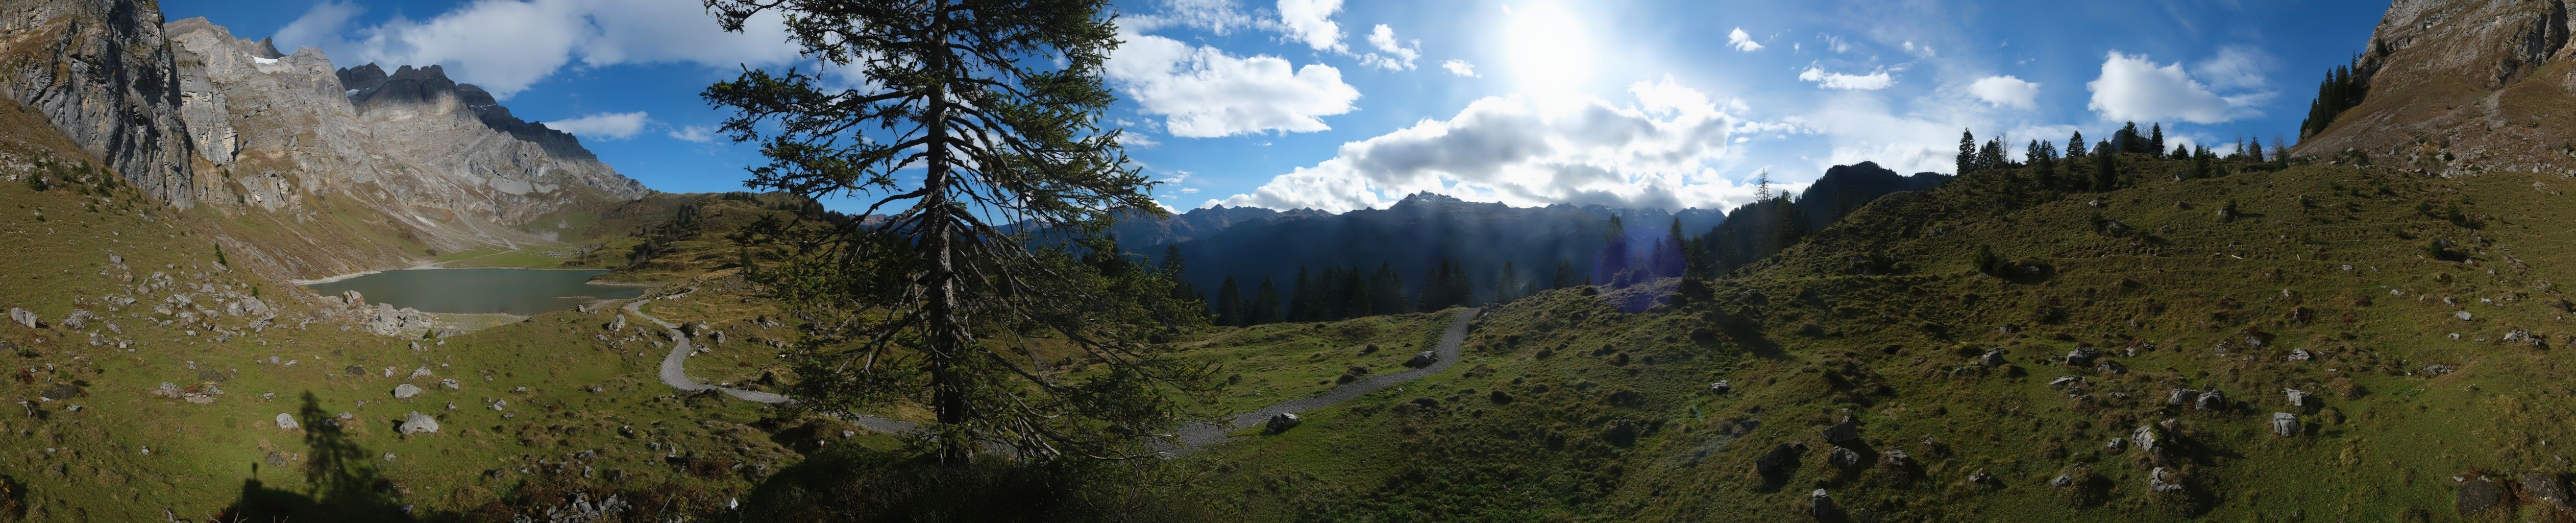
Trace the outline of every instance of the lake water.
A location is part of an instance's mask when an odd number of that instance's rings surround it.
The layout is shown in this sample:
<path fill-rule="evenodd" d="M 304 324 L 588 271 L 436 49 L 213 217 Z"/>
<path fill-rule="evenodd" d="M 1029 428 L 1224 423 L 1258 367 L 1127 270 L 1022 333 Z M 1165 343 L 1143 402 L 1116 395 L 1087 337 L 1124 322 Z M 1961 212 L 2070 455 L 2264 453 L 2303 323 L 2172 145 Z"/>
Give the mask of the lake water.
<path fill-rule="evenodd" d="M 636 286 L 587 284 L 589 278 L 609 271 L 601 270 L 550 270 L 495 268 L 445 268 L 392 270 L 335 281 L 308 285 L 310 289 L 327 296 L 340 294 L 347 290 L 357 290 L 368 302 L 442 313 L 501 313 L 528 315 L 574 308 L 577 304 L 596 299 L 620 299 L 640 296 L 647 288 Z"/>

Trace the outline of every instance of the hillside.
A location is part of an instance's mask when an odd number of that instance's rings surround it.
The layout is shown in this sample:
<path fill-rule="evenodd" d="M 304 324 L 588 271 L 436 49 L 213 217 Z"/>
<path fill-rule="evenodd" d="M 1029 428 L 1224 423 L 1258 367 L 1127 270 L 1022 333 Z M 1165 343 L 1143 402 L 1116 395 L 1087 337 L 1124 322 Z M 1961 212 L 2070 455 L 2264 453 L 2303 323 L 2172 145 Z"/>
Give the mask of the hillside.
<path fill-rule="evenodd" d="M 2367 42 L 2360 45 L 2345 86 L 2336 86 L 2331 78 L 2320 90 L 2323 111 L 2311 112 L 2310 125 L 2323 127 L 2300 140 L 2293 153 L 2448 175 L 2487 171 L 2507 171 L 2576 174 L 2576 131 L 2562 122 L 2576 112 L 2576 47 L 2570 43 L 2567 7 L 2559 1 L 2500 1 L 2458 2 L 2403 0 L 2392 3 Z"/>
<path fill-rule="evenodd" d="M 1313 412 L 1303 426 L 1195 458 L 1226 472 L 1217 491 L 1246 491 L 1245 514 L 1298 514 L 1277 520 L 1377 520 L 1412 509 L 1475 519 L 1701 521 L 1716 513 L 1763 521 L 1801 519 L 1819 488 L 1853 521 L 1986 520 L 2044 515 L 2061 520 L 2148 521 L 2297 517 L 2371 521 L 2449 519 L 2458 514 L 2550 514 L 2541 488 L 2568 471 L 2543 441 L 2565 429 L 2552 351 L 2575 340 L 2560 327 L 2567 305 L 2552 283 L 2569 277 L 2565 256 L 2559 177 L 2504 173 L 2456 180 L 2324 164 L 2174 182 L 2151 176 L 2164 166 L 2142 162 L 2132 187 L 2101 194 L 2033 195 L 1999 173 L 1981 173 L 1928 193 L 1877 201 L 1778 258 L 1665 309 L 1625 315 L 1585 290 L 1561 290 L 1486 310 L 1458 367 L 1411 388 Z M 1844 261 L 1860 254 L 1894 259 L 1892 272 L 1854 273 Z M 2002 278 L 1977 271 L 1981 246 L 2011 260 Z M 2224 391 L 2206 407 L 2166 401 L 2179 390 Z M 1852 442 L 1818 437 L 1847 416 L 1859 427 Z M 2511 490 L 2526 501 L 2489 506 L 2477 495 Z M 2158 492 L 2148 479 L 2157 466 L 2180 491 Z M 2290 436 L 2274 435 L 2276 411 L 2295 416 Z M 2150 451 L 2132 442 L 2143 426 L 2158 441 Z M 1853 450 L 1856 466 L 1836 465 L 1836 446 Z M 2493 477 L 2498 491 L 2467 487 Z"/>

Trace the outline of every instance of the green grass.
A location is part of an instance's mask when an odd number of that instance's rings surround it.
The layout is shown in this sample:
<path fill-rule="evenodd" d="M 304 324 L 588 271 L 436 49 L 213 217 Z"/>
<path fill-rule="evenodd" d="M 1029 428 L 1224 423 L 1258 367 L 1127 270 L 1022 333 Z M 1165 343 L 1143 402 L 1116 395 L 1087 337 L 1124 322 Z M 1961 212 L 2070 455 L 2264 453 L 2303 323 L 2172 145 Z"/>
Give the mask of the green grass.
<path fill-rule="evenodd" d="M 1328 323 L 1289 323 L 1240 328 L 1211 328 L 1190 340 L 1174 344 L 1181 357 L 1196 363 L 1216 366 L 1218 375 L 1230 383 L 1222 392 L 1196 405 L 1217 414 L 1232 414 L 1323 392 L 1344 382 L 1343 375 L 1355 380 L 1375 374 L 1408 370 L 1402 364 L 1421 351 L 1431 350 L 1447 323 L 1445 313 L 1369 317 Z"/>

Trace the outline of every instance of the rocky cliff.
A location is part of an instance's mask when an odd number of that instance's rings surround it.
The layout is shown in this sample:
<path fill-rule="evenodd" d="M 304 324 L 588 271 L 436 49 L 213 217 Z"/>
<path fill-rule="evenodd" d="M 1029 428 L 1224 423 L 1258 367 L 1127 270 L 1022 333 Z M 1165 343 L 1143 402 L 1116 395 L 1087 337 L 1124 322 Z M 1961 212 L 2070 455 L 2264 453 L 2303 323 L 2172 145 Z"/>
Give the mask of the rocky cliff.
<path fill-rule="evenodd" d="M 2490 170 L 2507 170 L 2576 175 L 2576 128 L 2558 123 L 2576 115 L 2576 48 L 2570 45 L 2571 22 L 2565 0 L 2488 0 L 2468 1 L 2402 0 L 2393 2 L 2353 67 L 2368 83 L 2363 101 L 2333 118 L 2332 125 L 2302 140 L 2292 151 L 2297 154 L 2359 161 L 2453 175 Z"/>
<path fill-rule="evenodd" d="M 571 206 L 638 199 L 650 191 L 599 161 L 570 135 L 516 119 L 484 90 L 450 80 L 439 67 L 402 67 L 389 74 L 373 64 L 341 69 L 315 48 L 283 54 L 267 42 L 239 38 L 199 17 L 167 24 L 187 134 L 208 169 L 217 173 L 198 193 L 227 215 L 291 232 L 269 235 L 277 241 L 245 241 L 257 260 L 273 263 L 295 276 L 307 277 L 416 263 L 429 252 L 449 252 L 538 239 L 522 227 Z M 428 252 L 413 252 L 362 238 L 399 237 Z"/>
<path fill-rule="evenodd" d="M 180 122 L 181 95 L 157 4 L 147 0 L 0 0 L 0 45 L 8 56 L 0 71 L 0 95 L 42 112 L 50 123 L 134 185 L 172 205 L 185 208 L 194 204 L 196 184 L 190 150 Z"/>

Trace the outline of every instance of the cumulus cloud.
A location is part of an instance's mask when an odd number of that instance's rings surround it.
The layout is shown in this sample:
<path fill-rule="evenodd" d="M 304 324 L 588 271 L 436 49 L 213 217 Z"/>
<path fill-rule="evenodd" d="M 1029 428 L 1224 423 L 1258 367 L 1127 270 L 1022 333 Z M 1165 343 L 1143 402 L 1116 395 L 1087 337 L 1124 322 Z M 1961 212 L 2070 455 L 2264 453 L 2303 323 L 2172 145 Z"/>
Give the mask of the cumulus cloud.
<path fill-rule="evenodd" d="M 795 59 L 796 47 L 786 43 L 782 18 L 768 13 L 746 22 L 746 33 L 724 33 L 698 0 L 476 0 L 421 21 L 398 15 L 376 26 L 352 27 L 350 23 L 366 9 L 350 1 L 323 2 L 311 8 L 274 35 L 284 47 L 319 47 L 340 66 L 375 62 L 390 68 L 401 65 L 442 65 L 457 81 L 476 84 L 504 100 L 570 66 L 595 67 L 631 63 L 693 63 L 718 67 L 779 64 Z"/>
<path fill-rule="evenodd" d="M 1765 46 L 1753 40 L 1748 33 L 1739 27 L 1733 29 L 1728 35 L 1728 45 L 1741 52 L 1751 52 L 1758 51 Z"/>
<path fill-rule="evenodd" d="M 687 125 L 672 130 L 667 133 L 669 137 L 680 140 L 701 143 L 713 143 L 718 137 L 713 127 L 698 125 Z"/>
<path fill-rule="evenodd" d="M 2228 46 L 2220 49 L 2215 56 L 2194 66 L 2193 73 L 2205 81 L 2214 89 L 2259 89 L 2266 86 L 2265 70 L 2270 68 L 2274 58 L 2258 49 L 2242 46 Z"/>
<path fill-rule="evenodd" d="M 2088 107 L 2106 120 L 2161 121 L 2177 119 L 2201 124 L 2222 123 L 2243 117 L 2260 115 L 2251 106 L 2268 98 L 2272 93 L 2262 92 L 2223 96 L 2190 75 L 2180 63 L 2158 65 L 2145 55 L 2129 55 L 2114 51 L 2108 53 L 2099 77 L 2086 85 L 2093 93 Z"/>
<path fill-rule="evenodd" d="M 1224 36 L 1239 28 L 1270 28 L 1278 22 L 1252 16 L 1237 8 L 1234 0 L 1162 0 L 1160 11 L 1142 14 L 1122 15 L 1119 21 L 1121 27 L 1140 32 L 1147 32 L 1167 27 L 1186 27 Z"/>
<path fill-rule="evenodd" d="M 1877 90 L 1887 88 L 1893 84 L 1892 75 L 1883 69 L 1864 75 L 1826 72 L 1819 68 L 1810 67 L 1799 74 L 1799 80 L 1817 83 L 1819 88 L 1847 90 Z"/>
<path fill-rule="evenodd" d="M 1631 86 L 1636 102 L 1622 107 L 1597 98 L 1562 110 L 1521 97 L 1488 97 L 1473 102 L 1448 120 L 1426 120 L 1380 136 L 1343 144 L 1334 158 L 1278 176 L 1251 192 L 1207 201 L 1205 205 L 1254 206 L 1278 209 L 1311 208 L 1336 212 L 1385 206 L 1407 194 L 1429 190 L 1466 199 L 1524 205 L 1565 203 L 1677 209 L 1689 207 L 1716 208 L 1750 201 L 1751 189 L 1720 176 L 1715 167 L 1729 151 L 1730 134 L 1739 121 L 1724 110 L 1705 95 L 1667 80 Z"/>
<path fill-rule="evenodd" d="M 1457 76 L 1473 78 L 1481 76 L 1474 69 L 1472 64 L 1463 60 L 1455 59 L 1451 59 L 1443 62 L 1442 67 L 1450 73 Z"/>
<path fill-rule="evenodd" d="M 1414 40 L 1411 47 L 1404 46 L 1395 36 L 1390 26 L 1385 24 L 1378 24 L 1366 39 L 1384 55 L 1373 52 L 1360 57 L 1363 64 L 1388 70 L 1413 70 L 1419 55 L 1419 40 Z"/>
<path fill-rule="evenodd" d="M 1970 93 L 1985 102 L 1996 107 L 2007 107 L 2025 110 L 2036 109 L 2036 98 L 2040 84 L 2023 80 L 2016 77 L 2007 75 L 1982 78 L 1969 86 Z"/>
<path fill-rule="evenodd" d="M 644 131 L 650 120 L 646 112 L 629 112 L 625 113 L 598 113 L 565 120 L 543 123 L 547 127 L 586 138 L 614 140 L 621 140 L 630 138 Z"/>
<path fill-rule="evenodd" d="M 1303 43 L 1316 50 L 1327 50 L 1339 53 L 1347 53 L 1347 46 L 1341 42 L 1342 32 L 1330 17 L 1341 8 L 1342 0 L 1279 0 L 1277 7 L 1281 24 L 1290 39 Z"/>
<path fill-rule="evenodd" d="M 1196 46 L 1166 37 L 1128 33 L 1119 36 L 1124 41 L 1106 66 L 1105 75 L 1147 114 L 1165 116 L 1164 129 L 1174 137 L 1216 137 L 1267 131 L 1310 132 L 1331 129 L 1319 117 L 1351 112 L 1360 93 L 1342 80 L 1340 70 L 1319 63 L 1295 66 L 1285 59 L 1271 56 L 1236 57 L 1211 46 Z"/>
<path fill-rule="evenodd" d="M 1831 146 L 1823 156 L 1814 158 L 1814 167 L 1819 172 L 1833 165 L 1846 165 L 1869 161 L 1901 173 L 1930 172 L 1948 172 L 1955 169 L 1956 139 L 1961 126 L 1980 127 L 1990 123 L 1976 118 L 1953 114 L 1922 115 L 1897 113 L 1875 94 L 1851 92 L 1839 95 L 1819 105 L 1819 110 L 1808 114 L 1788 117 L 1782 119 L 1800 132 L 1825 136 Z"/>

